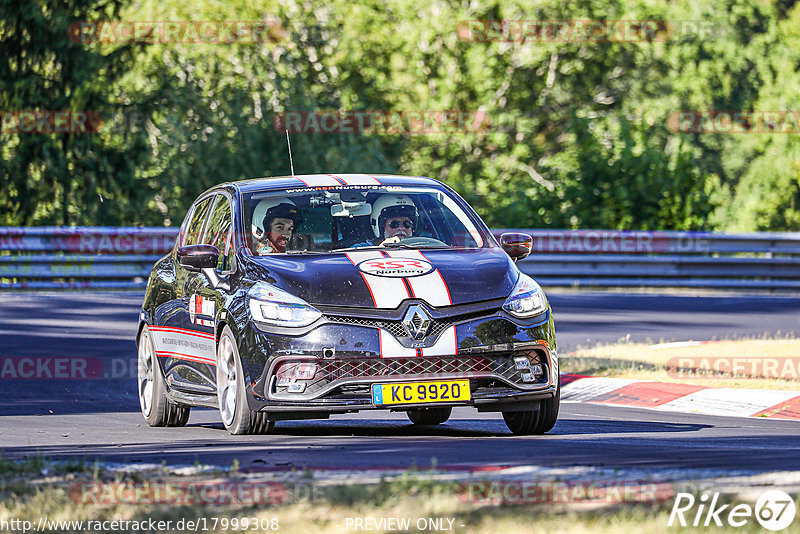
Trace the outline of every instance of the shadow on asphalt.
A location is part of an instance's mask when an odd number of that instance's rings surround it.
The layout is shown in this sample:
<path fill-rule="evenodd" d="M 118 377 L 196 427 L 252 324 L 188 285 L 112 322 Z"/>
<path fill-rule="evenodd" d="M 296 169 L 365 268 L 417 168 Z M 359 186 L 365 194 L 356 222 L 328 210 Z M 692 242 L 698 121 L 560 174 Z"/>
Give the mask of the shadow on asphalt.
<path fill-rule="evenodd" d="M 354 420 L 283 422 L 277 422 L 273 434 L 291 436 L 334 437 L 344 436 L 371 437 L 499 437 L 524 440 L 525 436 L 514 436 L 508 429 L 499 414 L 497 419 L 479 419 L 465 420 L 453 419 L 447 423 L 437 426 L 416 426 L 402 420 Z M 655 422 L 604 420 L 559 419 L 553 430 L 539 438 L 545 438 L 563 435 L 635 433 L 692 432 L 712 426 L 701 424 L 689 424 L 681 425 Z M 224 429 L 221 425 L 208 425 L 210 428 Z"/>
<path fill-rule="evenodd" d="M 527 466 L 582 466 L 618 469 L 721 469 L 745 472 L 800 469 L 800 437 L 774 434 L 722 439 L 717 436 L 687 438 L 684 432 L 671 428 L 668 434 L 647 434 L 640 436 L 594 435 L 565 440 L 557 435 L 513 437 L 499 440 L 493 433 L 470 434 L 469 439 L 431 439 L 408 426 L 401 425 L 389 431 L 369 433 L 366 441 L 361 433 L 351 439 L 338 436 L 316 436 L 306 439 L 295 434 L 216 439 L 153 441 L 142 443 L 99 443 L 80 445 L 52 445 L 36 447 L 8 447 L 0 451 L 1 457 L 18 459 L 36 457 L 57 461 L 103 461 L 126 464 L 144 464 L 181 466 L 210 465 L 227 468 L 236 463 L 242 471 L 267 471 L 288 472 L 309 469 L 357 470 L 374 469 L 479 468 Z M 180 430 L 169 429 L 170 433 L 179 438 Z"/>

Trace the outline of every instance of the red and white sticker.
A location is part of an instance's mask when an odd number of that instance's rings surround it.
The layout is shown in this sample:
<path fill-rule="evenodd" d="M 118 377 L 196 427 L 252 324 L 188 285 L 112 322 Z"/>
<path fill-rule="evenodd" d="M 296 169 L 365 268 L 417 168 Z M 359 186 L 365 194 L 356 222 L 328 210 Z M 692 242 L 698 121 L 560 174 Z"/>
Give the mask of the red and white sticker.
<path fill-rule="evenodd" d="M 440 271 L 419 251 L 414 250 L 389 252 L 372 250 L 368 251 L 345 253 L 353 264 L 358 267 L 370 291 L 376 308 L 397 308 L 405 299 L 414 298 L 422 300 L 435 307 L 452 305 L 452 300 L 446 283 Z M 430 266 L 430 270 L 424 269 L 426 265 Z"/>
<path fill-rule="evenodd" d="M 398 258 L 380 258 L 378 259 L 371 259 L 361 262 L 357 266 L 362 272 L 376 276 L 396 278 L 411 277 L 421 276 L 429 273 L 434 270 L 433 265 L 426 261 L 420 259 Z"/>
<path fill-rule="evenodd" d="M 216 347 L 214 335 L 181 328 L 149 326 L 156 354 L 160 357 L 169 357 L 215 365 L 216 361 Z"/>
<path fill-rule="evenodd" d="M 215 303 L 213 299 L 203 297 L 203 296 L 195 294 L 189 299 L 189 313 L 191 322 L 198 325 L 214 327 L 215 325 L 213 319 L 215 316 Z M 210 317 L 212 319 L 204 319 L 198 316 Z"/>
<path fill-rule="evenodd" d="M 397 278 L 378 276 L 360 270 L 361 275 L 365 282 L 369 290 L 376 308 L 382 308 L 393 309 L 398 307 L 402 301 L 413 297 L 403 278 Z M 365 261 L 370 260 L 382 260 L 387 259 L 378 251 L 356 251 L 345 253 L 349 260 L 356 266 Z"/>

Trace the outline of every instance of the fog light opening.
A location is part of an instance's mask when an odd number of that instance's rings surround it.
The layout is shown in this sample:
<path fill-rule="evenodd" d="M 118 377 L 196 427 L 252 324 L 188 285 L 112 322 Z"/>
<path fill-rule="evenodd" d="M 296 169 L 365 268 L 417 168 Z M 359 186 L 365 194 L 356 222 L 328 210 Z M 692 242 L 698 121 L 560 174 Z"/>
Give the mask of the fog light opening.
<path fill-rule="evenodd" d="M 288 387 L 287 391 L 290 393 L 303 393 L 306 387 L 306 383 L 304 382 L 294 382 L 289 384 L 288 383 Z"/>
<path fill-rule="evenodd" d="M 306 385 L 306 381 L 311 380 L 315 377 L 318 370 L 317 364 L 313 362 L 285 362 L 281 364 L 276 372 L 277 382 L 277 386 L 282 387 L 287 387 L 288 393 L 301 393 L 305 391 Z"/>
<path fill-rule="evenodd" d="M 530 369 L 530 362 L 527 356 L 518 356 L 514 358 L 515 368 L 518 370 L 526 370 Z"/>
<path fill-rule="evenodd" d="M 529 372 L 522 373 L 521 377 L 523 382 L 536 382 L 539 377 L 543 376 L 543 367 L 539 364 L 534 364 L 529 366 Z"/>

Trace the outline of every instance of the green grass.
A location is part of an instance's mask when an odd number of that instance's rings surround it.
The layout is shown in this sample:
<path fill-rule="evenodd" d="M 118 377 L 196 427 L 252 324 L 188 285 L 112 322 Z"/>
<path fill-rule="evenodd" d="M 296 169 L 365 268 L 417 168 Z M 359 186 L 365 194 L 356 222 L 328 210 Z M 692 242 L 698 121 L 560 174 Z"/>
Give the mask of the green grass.
<path fill-rule="evenodd" d="M 75 484 L 88 481 L 131 482 L 146 480 L 176 484 L 184 482 L 217 482 L 225 478 L 184 477 L 164 474 L 163 469 L 135 476 L 90 469 L 74 470 L 38 458 L 23 462 L 4 460 L 0 464 L 0 483 L 15 481 L 0 492 L 0 521 L 23 519 L 35 522 L 42 516 L 52 520 L 168 520 L 176 524 L 179 520 L 253 518 L 259 521 L 277 518 L 280 532 L 329 533 L 354 532 L 347 522 L 356 518 L 409 518 L 413 527 L 408 532 L 418 532 L 416 521 L 421 518 L 444 518 L 453 520 L 453 533 L 606 533 L 635 532 L 639 534 L 670 532 L 692 532 L 692 528 L 666 527 L 673 501 L 671 497 L 655 503 L 613 504 L 590 502 L 575 503 L 503 505 L 468 502 L 460 481 L 433 481 L 425 472 L 408 472 L 392 479 L 384 478 L 374 484 L 353 484 L 325 485 L 299 472 L 292 483 L 320 490 L 302 492 L 302 498 L 290 498 L 278 504 L 234 505 L 117 504 L 107 505 L 77 502 L 73 497 Z M 736 530 L 743 533 L 760 531 L 756 522 Z M 218 528 L 208 532 L 244 532 L 245 529 Z M 725 528 L 703 528 L 703 532 L 724 532 Z M 60 474 L 42 478 L 42 471 Z M 741 502 L 734 497 L 726 496 L 726 502 Z M 228 480 L 243 480 L 240 475 L 232 475 Z"/>

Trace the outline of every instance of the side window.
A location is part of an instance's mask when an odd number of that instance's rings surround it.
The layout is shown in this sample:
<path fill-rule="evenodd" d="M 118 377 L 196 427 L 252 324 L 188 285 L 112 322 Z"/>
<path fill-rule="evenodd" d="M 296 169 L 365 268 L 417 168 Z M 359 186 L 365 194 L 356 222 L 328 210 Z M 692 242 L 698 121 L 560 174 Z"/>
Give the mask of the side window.
<path fill-rule="evenodd" d="M 192 218 L 186 231 L 186 234 L 183 241 L 183 245 L 191 245 L 201 243 L 201 234 L 205 220 L 206 220 L 211 203 L 212 198 L 207 198 L 196 205 Z"/>
<path fill-rule="evenodd" d="M 227 198 L 223 195 L 217 195 L 216 200 L 203 236 L 202 243 L 213 245 L 218 248 L 220 252 L 217 263 L 217 269 L 224 271 L 230 269 L 230 255 L 232 231 L 231 207 Z"/>
<path fill-rule="evenodd" d="M 176 246 L 179 247 L 183 246 L 184 244 L 187 231 L 193 211 L 191 206 L 180 227 L 178 235 L 176 239 Z"/>

